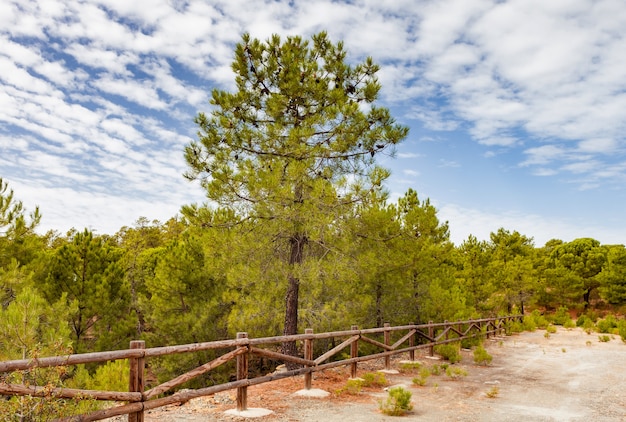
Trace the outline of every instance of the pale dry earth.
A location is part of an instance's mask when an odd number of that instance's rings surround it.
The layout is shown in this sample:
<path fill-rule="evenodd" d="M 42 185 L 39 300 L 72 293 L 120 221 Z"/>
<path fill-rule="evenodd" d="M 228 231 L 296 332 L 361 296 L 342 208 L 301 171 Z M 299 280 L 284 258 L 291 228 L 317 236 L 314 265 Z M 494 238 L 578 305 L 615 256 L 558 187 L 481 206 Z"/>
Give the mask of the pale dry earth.
<path fill-rule="evenodd" d="M 412 391 L 413 410 L 402 417 L 385 416 L 379 410 L 379 400 L 388 394 L 381 388 L 367 388 L 357 395 L 336 393 L 346 384 L 349 373 L 345 368 L 321 372 L 314 375 L 313 388 L 326 390 L 332 394 L 326 398 L 300 397 L 293 394 L 304 387 L 303 378 L 287 379 L 248 388 L 248 407 L 273 410 L 271 415 L 255 418 L 226 415 L 224 411 L 235 408 L 235 392 L 196 399 L 180 406 L 173 406 L 145 413 L 145 422 L 257 421 L 262 422 L 308 421 L 313 422 L 346 421 L 357 422 L 384 421 L 468 421 L 491 422 L 521 421 L 528 422 L 571 422 L 586 421 L 609 422 L 626 421 L 626 346 L 617 335 L 608 342 L 600 342 L 598 333 L 587 334 L 580 329 L 560 329 L 546 339 L 544 330 L 488 339 L 485 346 L 494 359 L 489 366 L 479 366 L 473 363 L 473 352 L 462 350 L 463 360 L 455 365 L 467 370 L 467 376 L 453 379 L 445 375 L 431 376 L 424 387 L 413 385 L 412 380 L 417 374 L 403 373 L 386 376 L 391 385 L 404 384 Z M 382 361 L 359 365 L 360 373 L 382 368 Z M 419 360 L 428 366 L 443 363 L 420 355 Z M 486 394 L 496 387 L 498 391 L 496 398 L 488 398 Z M 399 360 L 393 360 L 392 365 L 399 369 Z"/>

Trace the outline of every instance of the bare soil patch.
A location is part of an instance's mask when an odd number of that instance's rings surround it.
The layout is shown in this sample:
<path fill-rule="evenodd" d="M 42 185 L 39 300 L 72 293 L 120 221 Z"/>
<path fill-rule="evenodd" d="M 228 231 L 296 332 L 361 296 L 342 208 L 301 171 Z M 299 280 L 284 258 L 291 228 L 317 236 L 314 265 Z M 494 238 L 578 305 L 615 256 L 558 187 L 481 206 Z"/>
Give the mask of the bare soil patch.
<path fill-rule="evenodd" d="M 489 366 L 479 366 L 473 363 L 473 352 L 462 350 L 462 362 L 453 365 L 467 370 L 467 375 L 454 379 L 443 374 L 429 377 L 425 386 L 420 387 L 411 383 L 417 372 L 386 375 L 390 386 L 402 384 L 412 390 L 414 409 L 404 417 L 392 417 L 384 415 L 378 410 L 378 401 L 388 394 L 381 388 L 365 388 L 357 395 L 337 393 L 348 381 L 349 373 L 347 368 L 334 369 L 314 374 L 313 388 L 326 390 L 332 394 L 326 398 L 299 397 L 293 394 L 304 387 L 303 377 L 282 380 L 248 388 L 248 407 L 270 409 L 273 414 L 252 420 L 263 422 L 309 421 L 313 422 L 344 421 L 358 422 L 411 420 L 428 421 L 482 421 L 487 422 L 520 421 L 530 422 L 541 421 L 593 421 L 626 421 L 626 346 L 617 335 L 608 342 L 600 342 L 597 334 L 587 334 L 580 329 L 567 330 L 561 328 L 547 339 L 543 330 L 487 340 L 484 345 L 494 359 Z M 245 421 L 243 417 L 224 415 L 226 410 L 235 408 L 235 391 L 192 400 L 185 404 L 147 412 L 145 422 Z M 360 373 L 373 371 L 383 368 L 382 360 L 359 365 Z M 424 355 L 417 357 L 426 366 L 444 363 L 429 359 Z M 499 390 L 495 399 L 486 396 L 495 386 Z M 404 356 L 392 362 L 396 370 L 400 368 L 399 362 Z"/>

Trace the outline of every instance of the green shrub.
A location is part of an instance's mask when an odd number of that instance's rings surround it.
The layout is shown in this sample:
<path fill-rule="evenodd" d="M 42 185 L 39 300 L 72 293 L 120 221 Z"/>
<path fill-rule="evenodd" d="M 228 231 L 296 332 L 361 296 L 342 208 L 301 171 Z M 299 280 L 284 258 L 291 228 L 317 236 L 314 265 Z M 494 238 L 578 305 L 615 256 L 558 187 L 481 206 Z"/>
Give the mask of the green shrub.
<path fill-rule="evenodd" d="M 560 325 L 562 326 L 571 321 L 571 318 L 567 307 L 563 306 L 561 308 L 560 306 L 552 317 L 552 323 L 556 325 Z"/>
<path fill-rule="evenodd" d="M 399 366 L 399 371 L 402 373 L 410 373 L 414 371 L 420 370 L 422 366 L 423 366 L 421 362 L 404 362 Z"/>
<path fill-rule="evenodd" d="M 536 330 L 537 326 L 532 316 L 527 315 L 523 317 L 523 322 L 522 324 L 525 331 L 529 331 L 531 332 Z"/>
<path fill-rule="evenodd" d="M 609 342 L 611 339 L 609 335 L 603 334 L 605 335 L 602 335 L 598 336 L 600 342 Z"/>
<path fill-rule="evenodd" d="M 596 325 L 598 332 L 603 333 L 612 333 L 614 329 L 618 327 L 618 322 L 614 316 L 612 315 L 607 315 L 605 318 L 597 321 Z"/>
<path fill-rule="evenodd" d="M 444 363 L 440 364 L 442 365 L 433 365 L 430 369 L 431 374 L 436 375 L 441 375 L 441 372 L 446 370 L 447 368 L 448 370 L 448 364 Z"/>
<path fill-rule="evenodd" d="M 473 353 L 474 355 L 474 362 L 479 365 L 488 365 L 492 362 L 492 357 L 481 344 L 479 346 L 475 348 Z"/>
<path fill-rule="evenodd" d="M 514 321 L 512 322 L 508 322 L 506 325 L 506 330 L 507 334 L 520 333 L 524 331 L 525 329 L 523 323 L 518 321 Z"/>
<path fill-rule="evenodd" d="M 364 373 L 361 377 L 363 380 L 363 387 L 379 387 L 386 386 L 388 382 L 384 374 L 380 372 L 376 372 L 374 373 Z"/>
<path fill-rule="evenodd" d="M 455 379 L 460 377 L 463 376 L 467 376 L 468 374 L 466 370 L 462 368 L 454 366 L 454 367 L 451 366 L 446 369 L 446 375 L 451 378 Z"/>
<path fill-rule="evenodd" d="M 435 352 L 440 355 L 443 359 L 448 361 L 451 363 L 455 363 L 461 361 L 460 348 L 460 343 L 448 343 L 436 346 L 435 347 Z"/>
<path fill-rule="evenodd" d="M 563 326 L 564 328 L 571 329 L 576 327 L 576 326 L 575 322 L 571 319 L 570 319 L 564 323 Z"/>
<path fill-rule="evenodd" d="M 548 325 L 546 328 L 546 332 L 550 334 L 553 334 L 557 332 L 557 328 L 553 325 Z"/>
<path fill-rule="evenodd" d="M 426 381 L 431 374 L 429 369 L 425 367 L 421 367 L 419 374 L 419 377 L 417 377 L 413 378 L 412 382 L 417 385 L 424 386 L 426 383 Z"/>
<path fill-rule="evenodd" d="M 545 329 L 549 324 L 548 320 L 541 314 L 539 310 L 534 310 L 530 315 L 535 324 L 537 328 L 541 329 Z"/>
<path fill-rule="evenodd" d="M 343 394 L 344 393 L 352 395 L 356 395 L 360 394 L 364 383 L 362 379 L 350 379 L 346 382 L 345 386 L 340 389 L 335 393 L 339 394 Z"/>
<path fill-rule="evenodd" d="M 626 342 L 626 320 L 620 320 L 618 324 L 618 332 L 622 340 L 622 341 Z"/>
<path fill-rule="evenodd" d="M 475 346 L 477 346 L 481 344 L 483 335 L 476 335 L 478 336 L 467 338 L 465 338 L 461 340 L 461 347 L 466 349 L 470 349 Z"/>
<path fill-rule="evenodd" d="M 392 388 L 388 391 L 388 395 L 386 399 L 380 402 L 380 409 L 384 414 L 392 416 L 402 416 L 413 408 L 411 401 L 412 393 L 403 387 L 400 386 Z"/>

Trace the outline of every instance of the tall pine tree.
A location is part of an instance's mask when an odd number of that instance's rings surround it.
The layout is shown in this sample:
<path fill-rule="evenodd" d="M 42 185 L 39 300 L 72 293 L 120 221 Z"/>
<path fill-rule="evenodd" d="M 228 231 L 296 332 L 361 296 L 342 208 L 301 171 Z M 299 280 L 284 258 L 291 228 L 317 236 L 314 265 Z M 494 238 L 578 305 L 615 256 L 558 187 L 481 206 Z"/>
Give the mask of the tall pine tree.
<path fill-rule="evenodd" d="M 376 156 L 393 150 L 394 146 L 406 137 L 408 129 L 395 123 L 388 110 L 374 105 L 380 88 L 376 75 L 379 68 L 370 57 L 354 67 L 346 63 L 346 53 L 341 42 L 334 45 L 324 32 L 313 36 L 310 43 L 297 36 L 283 40 L 276 34 L 264 43 L 245 34 L 236 48 L 233 65 L 237 89 L 233 92 L 213 89 L 211 101 L 211 115 L 200 113 L 195 120 L 199 127 L 199 140 L 187 146 L 185 156 L 189 166 L 188 179 L 200 179 L 209 199 L 220 206 L 234 210 L 240 221 L 250 221 L 257 225 L 269 225 L 277 248 L 284 250 L 283 259 L 289 269 L 286 279 L 277 282 L 286 282 L 284 335 L 296 334 L 298 325 L 299 275 L 306 264 L 309 247 L 315 243 L 321 244 L 339 217 L 363 198 L 372 187 L 379 186 L 389 173 L 375 165 Z M 285 353 L 295 354 L 295 344 L 289 343 L 284 346 Z"/>

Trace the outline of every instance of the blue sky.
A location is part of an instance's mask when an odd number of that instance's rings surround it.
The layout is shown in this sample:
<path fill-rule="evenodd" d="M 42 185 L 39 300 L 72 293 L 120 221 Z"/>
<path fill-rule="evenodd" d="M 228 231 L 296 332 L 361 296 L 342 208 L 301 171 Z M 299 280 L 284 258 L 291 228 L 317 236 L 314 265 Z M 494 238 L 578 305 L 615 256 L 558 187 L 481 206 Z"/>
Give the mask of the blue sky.
<path fill-rule="evenodd" d="M 30 211 L 38 204 L 43 215 L 41 231 L 92 228 L 97 234 L 112 233 L 142 217 L 164 221 L 177 214 L 182 205 L 205 200 L 201 188 L 181 177 L 185 170 L 182 149 L 197 133 L 192 117 L 199 111 L 209 111 L 208 100 L 212 88 L 233 88 L 232 60 L 234 45 L 245 31 L 262 40 L 273 34 L 306 36 L 326 29 L 334 41 L 343 40 L 352 62 L 369 55 L 380 65 L 381 104 L 390 108 L 398 121 L 411 127 L 409 138 L 397 148 L 397 157 L 380 162 L 393 171 L 388 186 L 394 200 L 411 187 L 437 207 L 440 220 L 450 222 L 451 238 L 458 245 L 471 234 L 483 240 L 500 227 L 534 238 L 537 247 L 554 238 L 566 241 L 590 236 L 605 244 L 626 244 L 626 7 L 622 0 L 419 0 L 290 1 L 233 0 L 215 1 L 108 1 L 4 0 L 0 4 L 0 174 Z"/>

